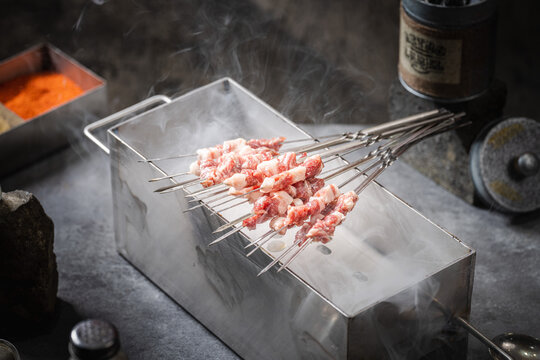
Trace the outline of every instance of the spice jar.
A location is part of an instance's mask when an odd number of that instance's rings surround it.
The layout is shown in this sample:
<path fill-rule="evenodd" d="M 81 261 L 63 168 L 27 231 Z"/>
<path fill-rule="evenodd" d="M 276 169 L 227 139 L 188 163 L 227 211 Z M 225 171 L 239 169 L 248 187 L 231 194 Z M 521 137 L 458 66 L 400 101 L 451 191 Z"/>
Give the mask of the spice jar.
<path fill-rule="evenodd" d="M 495 60 L 496 4 L 495 0 L 402 0 L 400 16 L 399 77 L 402 84 L 407 90 L 421 97 L 442 102 L 458 102 L 472 99 L 481 95 L 488 89 L 493 76 Z"/>

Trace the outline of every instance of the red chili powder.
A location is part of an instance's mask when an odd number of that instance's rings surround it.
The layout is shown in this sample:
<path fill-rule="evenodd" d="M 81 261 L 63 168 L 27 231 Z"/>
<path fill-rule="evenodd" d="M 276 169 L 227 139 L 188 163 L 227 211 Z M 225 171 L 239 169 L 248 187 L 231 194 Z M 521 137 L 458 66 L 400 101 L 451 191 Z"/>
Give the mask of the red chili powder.
<path fill-rule="evenodd" d="M 0 84 L 0 102 L 23 119 L 27 120 L 41 114 L 54 107 L 69 101 L 83 93 L 83 90 L 71 80 L 62 74 L 51 72 L 41 72 L 20 76 L 4 83 Z"/>

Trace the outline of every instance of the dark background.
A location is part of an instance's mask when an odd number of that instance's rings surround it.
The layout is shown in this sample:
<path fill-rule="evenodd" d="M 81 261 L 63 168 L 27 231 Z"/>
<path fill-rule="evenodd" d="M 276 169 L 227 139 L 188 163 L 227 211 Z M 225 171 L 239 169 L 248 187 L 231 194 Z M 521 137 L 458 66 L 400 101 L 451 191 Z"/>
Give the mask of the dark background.
<path fill-rule="evenodd" d="M 0 58 L 5 58 L 41 41 L 50 42 L 108 80 L 110 111 L 116 111 L 156 93 L 175 96 L 223 76 L 231 76 L 277 109 L 297 122 L 379 122 L 387 120 L 388 87 L 396 77 L 398 41 L 398 1 L 259 0 L 206 1 L 78 0 L 3 0 L 0 15 Z M 496 76 L 506 82 L 508 88 L 507 115 L 540 118 L 536 102 L 540 95 L 540 68 L 535 65 L 540 48 L 540 24 L 537 20 L 540 3 L 534 0 L 523 0 L 518 2 L 500 1 L 498 31 Z"/>
<path fill-rule="evenodd" d="M 40 42 L 50 42 L 106 79 L 108 83 L 109 112 L 114 112 L 154 94 L 176 96 L 223 76 L 230 76 L 294 121 L 310 123 L 366 123 L 388 121 L 387 104 L 389 86 L 397 76 L 398 24 L 399 1 L 359 0 L 238 0 L 230 1 L 54 0 L 50 1 L 0 0 L 0 59 L 4 59 Z M 132 358 L 237 358 L 233 353 L 117 255 L 114 248 L 107 160 L 95 154 L 98 150 L 83 143 L 73 146 L 71 152 L 54 155 L 2 183 L 5 190 L 24 188 L 36 193 L 57 225 L 55 249 L 60 264 L 59 313 L 53 330 L 45 336 L 35 335 L 14 341 L 29 359 L 59 359 L 67 357 L 66 345 L 70 327 L 83 316 L 108 318 L 119 325 L 124 344 Z M 401 179 L 387 179 L 414 206 L 436 222 L 448 228 L 478 251 L 473 300 L 472 320 L 490 336 L 508 330 L 527 332 L 538 330 L 538 278 L 534 276 L 537 265 L 538 222 L 511 223 L 505 216 L 476 209 L 445 192 L 404 165 L 397 163 L 393 174 L 405 174 L 404 185 L 400 188 Z M 534 0 L 500 1 L 497 41 L 496 76 L 509 87 L 505 115 L 540 118 L 540 68 L 536 66 L 540 45 L 539 1 Z M 471 338 L 469 359 L 488 359 L 486 349 Z"/>

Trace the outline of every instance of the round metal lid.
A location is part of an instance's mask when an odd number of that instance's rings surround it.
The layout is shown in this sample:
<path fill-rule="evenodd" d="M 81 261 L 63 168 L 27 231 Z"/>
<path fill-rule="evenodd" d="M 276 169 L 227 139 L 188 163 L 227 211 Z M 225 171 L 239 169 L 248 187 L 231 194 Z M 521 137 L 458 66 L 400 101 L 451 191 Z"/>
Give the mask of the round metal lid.
<path fill-rule="evenodd" d="M 108 359 L 116 354 L 120 348 L 118 333 L 115 327 L 111 324 L 105 321 L 97 319 L 90 319 L 78 323 L 72 330 L 70 338 L 69 350 L 72 355 L 81 360 L 90 359 L 94 360 L 103 359 Z"/>
<path fill-rule="evenodd" d="M 9 342 L 6 340 L 0 339 L 0 359 L 3 360 L 20 360 L 20 357 L 18 352 L 14 345 Z"/>
<path fill-rule="evenodd" d="M 488 206 L 492 206 L 502 211 L 516 213 L 529 212 L 540 208 L 540 123 L 527 117 L 505 119 L 493 126 L 487 126 L 480 134 L 471 148 L 471 157 L 470 162 L 472 179 L 479 196 Z"/>
<path fill-rule="evenodd" d="M 454 3 L 461 3 L 461 6 L 446 6 L 442 4 L 437 4 L 436 1 L 414 0 L 402 0 L 403 7 L 409 15 L 421 22 L 421 23 L 438 27 L 442 26 L 450 28 L 456 28 L 470 26 L 486 20 L 495 14 L 497 7 L 497 2 L 494 0 L 475 0 L 467 2 L 465 1 L 454 1 Z"/>

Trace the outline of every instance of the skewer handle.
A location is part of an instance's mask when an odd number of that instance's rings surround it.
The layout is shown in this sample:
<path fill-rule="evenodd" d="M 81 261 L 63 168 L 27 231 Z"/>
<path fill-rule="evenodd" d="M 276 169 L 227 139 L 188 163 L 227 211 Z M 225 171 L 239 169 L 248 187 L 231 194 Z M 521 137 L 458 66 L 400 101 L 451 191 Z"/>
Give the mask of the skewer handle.
<path fill-rule="evenodd" d="M 454 317 L 454 322 L 467 330 L 470 334 L 474 336 L 485 345 L 495 352 L 504 359 L 509 360 L 515 360 L 503 350 L 484 335 L 467 321 L 460 317 Z"/>
<path fill-rule="evenodd" d="M 413 115 L 408 117 L 392 121 L 379 125 L 368 128 L 361 131 L 361 133 L 368 135 L 378 134 L 401 127 L 405 125 L 409 125 L 436 115 L 446 113 L 448 110 L 440 109 L 430 111 Z"/>

